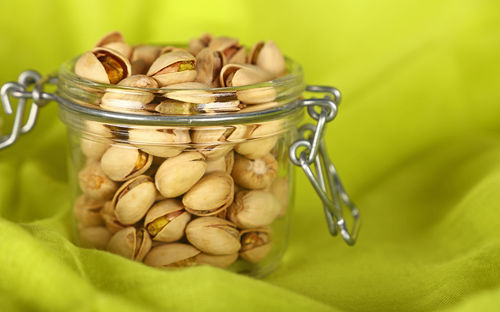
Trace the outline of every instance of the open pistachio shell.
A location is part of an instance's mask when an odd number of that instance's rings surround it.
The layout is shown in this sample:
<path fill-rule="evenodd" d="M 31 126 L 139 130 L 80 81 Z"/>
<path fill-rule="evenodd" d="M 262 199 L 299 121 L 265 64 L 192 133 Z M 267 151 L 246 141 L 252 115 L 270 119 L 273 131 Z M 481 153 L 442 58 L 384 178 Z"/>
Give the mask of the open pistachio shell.
<path fill-rule="evenodd" d="M 199 38 L 192 39 L 189 41 L 188 48 L 188 52 L 195 56 L 203 49 L 207 47 L 210 43 L 212 39 L 211 35 L 207 33 L 205 33 Z"/>
<path fill-rule="evenodd" d="M 113 206 L 112 202 L 111 200 L 106 202 L 100 212 L 101 217 L 104 221 L 106 227 L 110 232 L 111 233 L 115 233 L 122 229 L 126 227 L 126 226 L 120 223 L 116 217 Z"/>
<path fill-rule="evenodd" d="M 241 246 L 240 254 L 241 258 L 249 262 L 253 263 L 257 263 L 263 260 L 267 255 L 271 249 L 271 238 L 269 229 L 265 228 L 261 228 L 259 229 L 248 229 L 241 232 Z"/>
<path fill-rule="evenodd" d="M 79 237 L 80 239 L 80 244 L 84 247 L 88 248 L 105 249 L 111 236 L 111 234 L 105 227 L 101 226 L 96 226 L 94 227 L 87 227 L 80 229 Z"/>
<path fill-rule="evenodd" d="M 129 131 L 129 142 L 149 154 L 159 157 L 172 157 L 181 153 L 187 146 L 186 144 L 191 141 L 188 128 L 170 128 L 148 127 L 135 127 Z"/>
<path fill-rule="evenodd" d="M 111 238 L 107 246 L 107 250 L 118 255 L 120 255 L 126 258 L 138 261 L 142 261 L 151 248 L 152 244 L 151 240 L 148 233 L 143 229 L 137 229 L 133 227 L 127 227 L 115 233 Z"/>
<path fill-rule="evenodd" d="M 140 46 L 135 46 L 132 52 L 131 61 L 132 73 L 133 75 L 142 74 L 146 74 L 148 70 L 152 64 L 160 54 L 161 47 L 150 45 L 138 45 Z"/>
<path fill-rule="evenodd" d="M 118 186 L 115 182 L 108 178 L 106 174 L 102 170 L 99 162 L 95 160 L 88 160 L 84 168 L 78 173 L 79 184 L 82 191 L 85 194 L 89 197 L 95 200 L 104 201 L 111 199 L 116 190 Z"/>
<path fill-rule="evenodd" d="M 108 110 L 116 111 L 139 110 L 143 109 L 145 105 L 152 101 L 154 98 L 154 94 L 150 92 L 137 90 L 125 89 L 118 89 L 108 89 L 107 91 L 101 100 L 101 108 Z M 133 75 L 122 80 L 117 84 L 118 86 L 140 88 L 157 88 L 158 86 L 157 82 L 152 78 L 144 75 Z"/>
<path fill-rule="evenodd" d="M 192 130 L 191 138 L 197 149 L 209 159 L 215 159 L 224 156 L 233 149 L 234 144 L 230 143 L 238 141 L 246 137 L 247 133 L 247 127 L 244 125 L 233 125 L 235 126 L 213 127 L 197 127 Z"/>
<path fill-rule="evenodd" d="M 237 253 L 226 255 L 212 255 L 204 253 L 199 253 L 196 258 L 198 264 L 207 264 L 213 266 L 222 268 L 226 268 L 228 267 L 235 262 L 238 258 L 239 254 Z"/>
<path fill-rule="evenodd" d="M 207 160 L 207 167 L 205 173 L 206 174 L 217 171 L 221 171 L 229 174 L 232 170 L 234 162 L 234 153 L 235 152 L 231 151 L 225 155 L 218 158 L 216 158 L 212 160 Z"/>
<path fill-rule="evenodd" d="M 89 139 L 81 138 L 80 141 L 80 148 L 82 152 L 87 158 L 99 160 L 107 149 L 109 148 L 109 144 L 107 143 L 102 142 Z"/>
<path fill-rule="evenodd" d="M 254 65 L 244 64 L 227 64 L 221 69 L 220 78 L 221 85 L 225 87 L 237 87 L 261 83 L 272 79 L 271 75 L 262 69 Z M 244 103 L 253 104 L 265 103 L 273 101 L 276 97 L 276 90 L 272 87 L 256 87 L 252 88 L 237 91 L 237 96 L 240 101 Z"/>
<path fill-rule="evenodd" d="M 131 46 L 124 42 L 112 42 L 101 46 L 102 47 L 114 50 L 118 52 L 128 59 L 130 59 L 133 50 Z"/>
<path fill-rule="evenodd" d="M 191 215 L 185 211 L 181 202 L 176 199 L 166 199 L 156 203 L 148 212 L 145 217 L 144 226 L 155 241 L 170 242 L 176 241 L 182 238 L 187 224 L 191 220 Z"/>
<path fill-rule="evenodd" d="M 80 226 L 85 227 L 98 226 L 103 224 L 103 220 L 100 214 L 100 210 L 101 210 L 105 202 L 93 199 L 89 197 L 82 193 L 76 200 L 74 204 L 74 210 L 75 216 Z"/>
<path fill-rule="evenodd" d="M 96 43 L 95 47 L 101 47 L 104 45 L 114 42 L 126 42 L 122 33 L 118 31 L 113 31 L 105 35 Z"/>
<path fill-rule="evenodd" d="M 218 37 L 213 39 L 208 46 L 210 49 L 223 52 L 227 60 L 227 63 L 238 64 L 244 64 L 246 61 L 246 52 L 244 47 L 239 44 L 237 39 L 228 37 Z"/>
<path fill-rule="evenodd" d="M 278 107 L 280 104 L 277 102 L 273 101 L 273 102 L 264 103 L 260 104 L 255 104 L 249 105 L 245 107 L 240 109 L 239 113 L 246 113 L 259 111 L 263 111 L 269 109 Z"/>
<path fill-rule="evenodd" d="M 276 177 L 271 185 L 270 190 L 271 193 L 278 199 L 281 204 L 281 210 L 279 214 L 280 217 L 284 217 L 286 214 L 287 209 L 289 201 L 289 182 L 287 178 L 285 177 Z"/>
<path fill-rule="evenodd" d="M 160 86 L 165 86 L 178 83 L 193 81 L 196 77 L 196 72 L 195 68 L 196 64 L 196 58 L 188 52 L 184 50 L 178 50 L 160 55 L 153 63 L 146 74 L 152 77 L 158 82 Z"/>
<path fill-rule="evenodd" d="M 241 186 L 248 189 L 263 189 L 269 187 L 276 176 L 278 169 L 278 165 L 276 159 L 271 154 L 267 154 L 263 157 L 252 160 L 237 154 L 235 160 L 232 172 L 232 175 L 236 183 Z"/>
<path fill-rule="evenodd" d="M 127 225 L 133 224 L 139 221 L 153 204 L 156 197 L 156 188 L 150 176 L 141 175 L 126 182 L 118 189 L 113 198 L 113 205 L 115 214 L 120 223 Z"/>
<path fill-rule="evenodd" d="M 272 223 L 281 211 L 281 205 L 277 198 L 268 192 L 261 190 L 252 190 L 250 191 L 241 191 L 236 194 L 234 202 L 230 207 L 228 212 L 229 214 L 229 219 L 243 229 L 256 228 L 266 226 Z"/>
<path fill-rule="evenodd" d="M 214 95 L 211 92 L 203 90 L 209 88 L 209 86 L 205 84 L 198 82 L 185 82 L 183 83 L 173 84 L 168 86 L 168 89 L 180 89 L 173 91 L 169 91 L 163 95 L 167 98 L 183 102 L 198 104 L 209 103 L 214 101 L 215 99 Z"/>
<path fill-rule="evenodd" d="M 128 59 L 120 53 L 111 49 L 101 47 L 97 47 L 90 51 L 83 54 L 76 62 L 74 70 L 75 74 L 81 77 L 97 82 L 109 84 L 114 84 L 131 75 L 131 65 Z"/>
<path fill-rule="evenodd" d="M 235 148 L 236 152 L 243 155 L 248 158 L 255 159 L 262 157 L 270 152 L 275 146 L 280 134 L 284 131 L 285 125 L 283 120 L 274 120 L 266 122 L 260 124 L 256 124 L 249 128 L 247 136 L 250 139 L 239 144 Z"/>
<path fill-rule="evenodd" d="M 153 247 L 149 253 L 145 256 L 144 262 L 145 264 L 156 267 L 167 267 L 171 268 L 180 267 L 184 267 L 196 265 L 196 256 L 201 252 L 192 246 L 187 244 L 173 243 L 169 244 L 163 244 Z"/>
<path fill-rule="evenodd" d="M 268 72 L 272 74 L 274 78 L 280 77 L 286 73 L 286 65 L 284 57 L 282 53 L 273 40 L 265 42 L 259 42 L 253 46 L 248 57 L 247 63 L 254 64 L 258 66 Z"/>
<path fill-rule="evenodd" d="M 189 223 L 186 229 L 186 234 L 187 238 L 192 245 L 204 252 L 213 255 L 228 255 L 236 253 L 241 248 L 239 231 L 233 223 L 223 219 L 215 217 L 202 217 L 194 220 Z"/>
<path fill-rule="evenodd" d="M 220 51 L 213 50 L 209 48 L 205 48 L 199 52 L 196 57 L 197 61 L 196 66 L 197 74 L 196 81 L 203 83 L 212 87 L 220 87 L 219 73 L 222 68 L 227 62 L 224 53 Z"/>
<path fill-rule="evenodd" d="M 101 162 L 101 167 L 109 178 L 115 181 L 124 181 L 142 174 L 150 167 L 153 159 L 153 156 L 142 151 L 130 145 L 114 145 L 107 150 L 102 157 Z"/>

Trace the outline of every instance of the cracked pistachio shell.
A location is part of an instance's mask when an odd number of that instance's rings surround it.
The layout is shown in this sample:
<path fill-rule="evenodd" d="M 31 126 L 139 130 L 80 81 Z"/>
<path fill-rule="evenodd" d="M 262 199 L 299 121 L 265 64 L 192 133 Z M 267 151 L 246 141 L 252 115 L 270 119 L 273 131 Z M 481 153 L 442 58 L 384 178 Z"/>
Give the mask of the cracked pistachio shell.
<path fill-rule="evenodd" d="M 107 149 L 109 148 L 109 144 L 107 143 L 96 141 L 89 139 L 81 138 L 80 141 L 80 148 L 84 156 L 90 159 L 92 159 L 99 160 Z"/>
<path fill-rule="evenodd" d="M 212 38 L 211 34 L 205 33 L 199 38 L 195 38 L 190 40 L 188 46 L 188 52 L 195 56 L 203 49 L 207 47 L 210 43 L 212 39 Z"/>
<path fill-rule="evenodd" d="M 142 174 L 152 165 L 153 156 L 142 151 L 130 145 L 114 145 L 107 150 L 102 157 L 101 162 L 101 167 L 105 174 L 111 179 L 115 181 L 124 181 L 133 178 Z"/>
<path fill-rule="evenodd" d="M 227 268 L 237 260 L 240 254 L 236 253 L 227 255 L 212 255 L 204 253 L 199 253 L 196 258 L 199 265 L 205 264 L 221 268 Z"/>
<path fill-rule="evenodd" d="M 231 151 L 224 156 L 210 160 L 207 160 L 207 167 L 205 173 L 206 174 L 211 173 L 217 171 L 221 171 L 229 174 L 232 170 L 234 162 L 234 153 L 235 152 Z"/>
<path fill-rule="evenodd" d="M 278 139 L 278 135 L 285 130 L 284 120 L 274 120 L 260 124 L 257 124 L 249 128 L 248 134 L 248 138 L 251 139 L 239 144 L 235 148 L 236 152 L 250 159 L 256 159 L 262 157 L 271 151 L 274 147 Z"/>
<path fill-rule="evenodd" d="M 203 252 L 213 255 L 230 255 L 236 253 L 241 248 L 239 231 L 233 223 L 223 219 L 215 217 L 202 217 L 194 220 L 189 223 L 186 229 L 186 234 L 187 238 L 191 244 Z"/>
<path fill-rule="evenodd" d="M 279 201 L 281 204 L 281 210 L 279 214 L 280 217 L 284 217 L 286 214 L 287 209 L 289 201 L 289 182 L 287 178 L 283 177 L 276 177 L 272 184 L 271 183 L 270 191 Z"/>
<path fill-rule="evenodd" d="M 247 189 L 263 189 L 269 187 L 276 176 L 278 171 L 278 165 L 276 159 L 271 154 L 267 154 L 263 157 L 252 160 L 238 154 L 237 154 L 235 158 L 232 174 L 235 183 Z"/>
<path fill-rule="evenodd" d="M 142 74 L 146 74 L 148 70 L 152 64 L 160 54 L 161 48 L 157 46 L 147 45 L 138 45 L 140 46 L 135 46 L 132 52 L 131 59 L 132 75 Z"/>
<path fill-rule="evenodd" d="M 120 255 L 126 258 L 138 261 L 142 261 L 146 255 L 150 251 L 152 244 L 151 239 L 148 233 L 143 229 L 137 229 L 134 227 L 127 227 L 115 233 L 111 238 L 107 246 L 107 250 L 115 254 Z"/>
<path fill-rule="evenodd" d="M 188 146 L 185 145 L 191 141 L 188 128 L 170 128 L 148 127 L 136 127 L 129 131 L 129 142 L 139 148 L 143 151 L 154 156 L 161 157 L 172 157 L 178 155 Z"/>
<path fill-rule="evenodd" d="M 160 55 L 171 52 L 176 51 L 183 51 L 185 52 L 186 50 L 182 48 L 174 46 L 172 46 L 168 45 L 170 46 L 166 46 L 162 48 L 161 47 Z"/>
<path fill-rule="evenodd" d="M 213 50 L 209 48 L 205 48 L 196 55 L 197 62 L 196 65 L 197 74 L 196 81 L 203 83 L 212 87 L 220 87 L 219 73 L 222 68 L 227 62 L 224 53 L 220 51 Z"/>
<path fill-rule="evenodd" d="M 109 88 L 102 98 L 100 106 L 104 109 L 114 111 L 141 110 L 143 107 L 154 99 L 154 94 L 150 92 L 130 89 L 113 89 Z M 143 75 L 133 75 L 122 80 L 117 84 L 118 86 L 138 88 L 159 88 L 157 83 L 153 78 Z"/>
<path fill-rule="evenodd" d="M 170 268 L 192 266 L 197 264 L 196 256 L 201 252 L 192 246 L 187 244 L 175 243 L 171 243 L 169 244 L 163 244 L 153 247 L 144 259 L 144 263 L 151 266 L 158 267 L 172 267 Z"/>
<path fill-rule="evenodd" d="M 87 248 L 105 249 L 111 236 L 111 234 L 105 227 L 101 226 L 97 226 L 93 227 L 87 227 L 80 229 L 79 235 L 80 241 L 81 246 Z"/>
<path fill-rule="evenodd" d="M 183 237 L 186 226 L 192 216 L 184 210 L 184 207 L 180 201 L 176 199 L 166 199 L 156 203 L 148 212 L 145 217 L 144 226 L 155 241 L 172 242 L 179 240 Z"/>
<path fill-rule="evenodd" d="M 224 156 L 233 149 L 234 144 L 230 143 L 236 141 L 243 139 L 247 133 L 247 127 L 243 125 L 234 125 L 236 126 L 214 127 L 195 127 L 192 131 L 191 138 L 197 149 L 209 159 L 215 159 Z"/>
<path fill-rule="evenodd" d="M 237 64 L 244 64 L 246 61 L 246 53 L 245 48 L 238 43 L 238 39 L 227 37 L 218 37 L 212 40 L 208 46 L 210 49 L 223 52 L 228 63 Z"/>
<path fill-rule="evenodd" d="M 77 220 L 80 226 L 85 227 L 98 226 L 103 224 L 103 220 L 100 214 L 100 211 L 104 204 L 104 202 L 93 199 L 89 197 L 82 193 L 76 200 L 74 206 L 74 212 Z"/>
<path fill-rule="evenodd" d="M 228 213 L 229 215 L 229 219 L 243 229 L 256 228 L 271 224 L 281 211 L 281 204 L 276 197 L 267 191 L 259 190 L 253 190 L 249 191 L 241 191 L 236 194 L 234 202 L 229 209 Z"/>
<path fill-rule="evenodd" d="M 182 201 L 187 211 L 198 216 L 205 216 L 214 215 L 226 209 L 232 203 L 234 196 L 234 183 L 232 177 L 228 174 L 220 171 L 216 171 L 205 176 L 194 185 L 183 197 Z"/>
<path fill-rule="evenodd" d="M 268 81 L 272 79 L 271 75 L 262 69 L 254 65 L 246 64 L 227 64 L 221 69 L 220 78 L 221 85 L 225 87 L 238 87 L 256 84 Z M 276 90 L 272 87 L 254 87 L 249 89 L 237 90 L 237 97 L 241 102 L 251 104 L 257 104 L 271 102 L 276 98 Z"/>
<path fill-rule="evenodd" d="M 79 76 L 96 82 L 110 84 L 114 84 L 131 75 L 131 65 L 128 59 L 118 52 L 107 48 L 99 47 L 92 49 L 94 50 L 84 53 L 77 61 L 74 68 L 75 74 Z"/>
<path fill-rule="evenodd" d="M 249 105 L 239 110 L 241 111 L 238 112 L 242 113 L 246 113 L 259 111 L 263 111 L 269 109 L 274 108 L 279 106 L 279 103 L 274 101 L 272 102 L 271 102 L 260 104 L 255 104 Z"/>
<path fill-rule="evenodd" d="M 115 182 L 108 178 L 102 170 L 99 162 L 95 160 L 88 160 L 84 168 L 78 173 L 79 184 L 82 191 L 85 194 L 89 197 L 95 200 L 104 201 L 111 199 L 116 190 L 118 186 Z"/>
<path fill-rule="evenodd" d="M 167 198 L 173 198 L 181 195 L 188 191 L 191 187 L 197 183 L 205 173 L 206 167 L 205 157 L 201 154 L 197 152 L 185 152 L 177 156 L 169 158 L 162 163 L 158 169 L 155 176 L 155 183 L 158 190 L 161 194 Z"/>
<path fill-rule="evenodd" d="M 164 96 L 170 99 L 189 103 L 200 104 L 213 102 L 215 99 L 214 95 L 210 91 L 202 90 L 210 87 L 205 84 L 198 82 L 182 82 L 184 83 L 173 84 L 168 86 L 168 89 L 178 89 L 180 90 L 167 91 Z"/>
<path fill-rule="evenodd" d="M 240 254 L 241 258 L 249 262 L 253 263 L 257 263 L 263 260 L 267 255 L 271 249 L 271 238 L 269 229 L 263 228 L 261 229 L 253 229 L 243 230 L 241 233 L 241 246 Z"/>
<path fill-rule="evenodd" d="M 102 218 L 106 227 L 111 233 L 115 233 L 122 229 L 126 227 L 126 226 L 120 223 L 116 217 L 113 206 L 112 201 L 107 201 L 104 205 L 100 212 Z"/>
<path fill-rule="evenodd" d="M 282 53 L 273 40 L 265 42 L 259 42 L 253 46 L 248 57 L 247 62 L 258 66 L 268 72 L 271 73 L 274 78 L 280 77 L 286 73 L 286 66 L 285 59 Z"/>
<path fill-rule="evenodd" d="M 106 48 L 117 51 L 118 52 L 128 59 L 130 59 L 132 54 L 133 49 L 132 48 L 131 46 L 124 42 L 111 42 L 106 44 L 101 46 L 101 47 Z"/>
<path fill-rule="evenodd" d="M 195 69 L 196 62 L 196 58 L 188 52 L 184 50 L 177 50 L 160 55 L 153 63 L 146 74 L 152 77 L 158 82 L 160 86 L 165 86 L 185 82 L 193 81 L 196 77 L 197 74 Z"/>
<path fill-rule="evenodd" d="M 114 42 L 126 42 L 122 33 L 118 31 L 113 31 L 105 35 L 96 43 L 95 47 L 100 47 L 107 44 Z"/>
<path fill-rule="evenodd" d="M 149 176 L 141 175 L 126 182 L 118 189 L 113 198 L 113 202 L 114 212 L 119 222 L 125 225 L 130 225 L 139 221 L 146 213 L 153 204 L 156 197 L 156 189 L 154 184 Z"/>

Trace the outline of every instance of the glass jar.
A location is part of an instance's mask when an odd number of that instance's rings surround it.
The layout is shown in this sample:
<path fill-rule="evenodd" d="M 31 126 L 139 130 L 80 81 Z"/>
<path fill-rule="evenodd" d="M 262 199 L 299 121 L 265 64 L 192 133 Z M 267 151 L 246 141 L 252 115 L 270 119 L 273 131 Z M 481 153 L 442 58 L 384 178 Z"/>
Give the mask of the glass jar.
<path fill-rule="evenodd" d="M 52 99 L 59 103 L 60 118 L 67 126 L 70 151 L 70 178 L 74 218 L 74 242 L 80 246 L 107 250 L 116 254 L 157 267 L 180 267 L 201 264 L 208 264 L 255 276 L 265 276 L 278 266 L 287 246 L 290 214 L 293 204 L 293 164 L 301 166 L 322 200 L 330 232 L 335 236 L 339 231 L 348 244 L 354 244 L 359 226 L 359 213 L 344 191 L 333 165 L 328 159 L 322 138 L 325 125 L 335 117 L 340 94 L 335 88 L 311 86 L 307 90 L 327 94 L 325 98 L 299 100 L 304 89 L 302 68 L 288 58 L 286 76 L 272 81 L 241 87 L 202 89 L 135 88 L 96 83 L 76 76 L 73 72 L 75 60 L 63 63 L 56 77 L 43 79 L 33 71 L 24 72 L 17 83 L 6 83 L 0 92 L 6 113 L 12 112 L 9 96 L 20 98 L 16 114 L 22 116 L 27 97 L 34 100 L 27 123 L 21 127 L 22 118 L 16 118 L 11 136 L 0 141 L 0 149 L 13 143 L 19 135 L 33 128 L 38 109 Z M 352 233 L 347 230 L 342 212 L 343 206 L 349 208 L 355 221 Z M 318 124 L 299 127 L 305 107 Z M 46 82 L 57 83 L 57 94 L 44 92 L 43 87 Z"/>

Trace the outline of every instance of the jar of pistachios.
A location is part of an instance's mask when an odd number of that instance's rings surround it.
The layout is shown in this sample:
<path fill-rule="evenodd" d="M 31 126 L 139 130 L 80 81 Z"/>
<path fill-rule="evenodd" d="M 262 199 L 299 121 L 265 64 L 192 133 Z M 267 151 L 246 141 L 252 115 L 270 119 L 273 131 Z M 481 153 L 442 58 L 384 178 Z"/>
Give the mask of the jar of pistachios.
<path fill-rule="evenodd" d="M 332 87 L 304 86 L 302 69 L 298 64 L 284 56 L 273 41 L 260 42 L 249 48 L 240 45 L 237 39 L 204 35 L 183 46 L 129 45 L 118 31 L 102 37 L 92 49 L 63 64 L 56 75 L 43 78 L 33 70 L 22 73 L 18 81 L 4 84 L 0 92 L 5 112 L 12 113 L 11 98 L 20 98 L 11 135 L 0 139 L 0 149 L 8 146 L 33 127 L 39 109 L 51 101 L 59 102 L 60 119 L 67 125 L 71 160 L 70 182 L 73 186 L 74 242 L 83 247 L 101 249 L 154 267 L 167 268 L 210 265 L 256 276 L 266 275 L 277 267 L 286 249 L 293 198 L 293 167 L 301 167 L 322 200 L 329 231 L 333 235 L 339 233 L 349 245 L 354 244 L 359 227 L 359 213 L 342 186 L 333 164 L 328 158 L 322 136 L 327 123 L 336 117 L 340 92 Z M 22 116 L 28 99 L 34 99 L 25 125 Z M 298 128 L 306 110 L 315 122 Z M 57 84 L 57 91 L 51 94 L 43 89 L 47 83 Z M 322 96 L 304 99 L 300 96 L 305 90 Z M 351 215 L 352 227 L 348 230 L 344 216 L 347 211 Z"/>

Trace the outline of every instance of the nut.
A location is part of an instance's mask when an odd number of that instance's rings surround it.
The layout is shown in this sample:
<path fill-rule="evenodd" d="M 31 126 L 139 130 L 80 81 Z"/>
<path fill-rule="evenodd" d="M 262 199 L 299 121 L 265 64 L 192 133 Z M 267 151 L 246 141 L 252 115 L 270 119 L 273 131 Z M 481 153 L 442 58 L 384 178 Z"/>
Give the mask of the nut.
<path fill-rule="evenodd" d="M 172 157 L 178 155 L 186 148 L 186 144 L 190 142 L 189 130 L 182 128 L 170 128 L 148 127 L 137 127 L 137 126 L 129 131 L 129 142 L 149 154 L 159 157 Z"/>
<path fill-rule="evenodd" d="M 239 240 L 240 236 L 238 230 L 234 224 L 226 220 L 215 217 L 202 217 L 194 220 L 189 223 L 186 229 L 186 234 L 187 238 L 191 244 L 203 252 L 213 255 L 228 255 L 236 253 L 240 249 L 241 245 Z"/>
<path fill-rule="evenodd" d="M 228 63 L 237 64 L 244 64 L 246 61 L 246 52 L 243 46 L 239 45 L 238 40 L 234 38 L 224 37 L 217 37 L 210 41 L 208 46 L 210 49 L 223 52 Z"/>
<path fill-rule="evenodd" d="M 277 45 L 272 41 L 263 42 L 261 41 L 254 45 L 249 54 L 247 62 L 250 64 L 254 64 L 258 66 L 264 70 L 270 73 L 276 78 L 281 76 L 286 73 L 286 65 L 284 57 Z"/>
<path fill-rule="evenodd" d="M 186 51 L 182 50 L 174 51 L 160 55 L 153 63 L 146 74 L 152 77 L 158 82 L 160 86 L 165 86 L 178 83 L 193 81 L 196 77 L 195 64 L 196 66 L 196 58 Z"/>
<path fill-rule="evenodd" d="M 92 199 L 100 201 L 105 201 L 111 199 L 116 190 L 118 186 L 115 182 L 108 178 L 102 170 L 99 162 L 95 160 L 88 160 L 84 168 L 80 171 L 78 175 L 79 183 L 82 192 Z"/>
<path fill-rule="evenodd" d="M 104 221 L 106 227 L 111 233 L 115 233 L 126 227 L 126 226 L 120 223 L 116 217 L 113 206 L 112 201 L 107 201 L 104 205 L 100 212 L 101 216 Z"/>
<path fill-rule="evenodd" d="M 103 224 L 103 220 L 100 214 L 100 211 L 104 204 L 102 201 L 95 200 L 89 197 L 82 193 L 76 200 L 74 206 L 74 212 L 77 220 L 80 226 L 85 227 L 99 226 L 99 225 Z"/>
<path fill-rule="evenodd" d="M 145 217 L 144 226 L 155 241 L 169 242 L 173 242 L 182 238 L 187 224 L 191 220 L 191 215 L 185 211 L 181 202 L 176 199 L 166 199 L 155 204 L 148 212 Z"/>
<path fill-rule="evenodd" d="M 239 144 L 235 148 L 236 152 L 250 159 L 256 159 L 262 157 L 270 152 L 274 147 L 278 139 L 278 135 L 284 131 L 285 127 L 283 120 L 273 120 L 268 122 L 256 124 L 248 130 L 248 140 Z"/>
<path fill-rule="evenodd" d="M 91 139 L 87 139 L 81 138 L 80 141 L 80 148 L 82 152 L 87 158 L 99 160 L 104 153 L 109 147 L 109 144 L 97 141 L 95 141 Z"/>
<path fill-rule="evenodd" d="M 138 261 L 142 261 L 151 248 L 152 244 L 151 239 L 147 231 L 143 229 L 137 229 L 133 227 L 127 227 L 115 233 L 111 238 L 107 246 L 107 250 L 118 255 L 120 255 L 126 258 Z"/>
<path fill-rule="evenodd" d="M 217 171 L 221 171 L 230 174 L 233 167 L 234 161 L 234 153 L 235 152 L 231 151 L 224 156 L 210 160 L 207 160 L 207 167 L 205 173 L 206 174 Z"/>
<path fill-rule="evenodd" d="M 157 46 L 147 45 L 139 45 L 134 48 L 132 53 L 131 60 L 132 74 L 134 75 L 141 74 L 145 74 L 157 57 L 159 56 L 161 48 Z"/>
<path fill-rule="evenodd" d="M 145 258 L 144 261 L 145 264 L 156 267 L 168 267 L 173 268 L 180 267 L 184 267 L 196 265 L 196 256 L 201 252 L 190 245 L 186 244 L 174 243 L 164 244 L 152 248 Z"/>
<path fill-rule="evenodd" d="M 146 153 L 130 145 L 114 145 L 107 150 L 102 157 L 101 162 L 101 167 L 105 174 L 111 179 L 115 181 L 124 181 L 142 174 L 150 167 L 153 159 L 153 156 Z"/>
<path fill-rule="evenodd" d="M 188 50 L 190 54 L 197 56 L 198 53 L 204 48 L 208 47 L 212 39 L 211 35 L 207 33 L 206 33 L 201 36 L 201 37 L 196 39 L 192 39 L 189 41 Z"/>
<path fill-rule="evenodd" d="M 83 247 L 88 248 L 105 249 L 108 242 L 111 236 L 111 234 L 105 227 L 101 226 L 94 227 L 86 227 L 81 229 L 79 235 L 80 241 L 80 245 Z"/>
<path fill-rule="evenodd" d="M 271 224 L 281 211 L 281 204 L 271 193 L 261 190 L 244 191 L 237 192 L 233 205 L 231 205 L 228 212 L 230 220 L 236 224 L 242 229 L 246 229 L 262 227 Z"/>
<path fill-rule="evenodd" d="M 210 103 L 215 99 L 212 93 L 204 90 L 205 89 L 209 88 L 209 86 L 205 84 L 198 82 L 182 82 L 184 83 L 173 84 L 168 86 L 168 89 L 173 89 L 173 91 L 168 91 L 164 96 L 167 98 L 178 101 L 196 104 Z"/>
<path fill-rule="evenodd" d="M 247 189 L 263 189 L 269 187 L 277 174 L 278 168 L 277 161 L 271 154 L 267 154 L 263 157 L 252 160 L 237 154 L 235 160 L 232 173 L 235 183 Z"/>
<path fill-rule="evenodd" d="M 118 89 L 114 88 L 112 89 L 107 89 L 107 91 L 101 100 L 101 108 L 108 110 L 115 111 L 140 110 L 144 108 L 144 106 L 154 99 L 154 94 L 150 92 L 131 89 Z M 122 80 L 117 84 L 118 86 L 136 88 L 158 88 L 158 84 L 153 78 L 143 75 L 133 75 Z"/>
<path fill-rule="evenodd" d="M 127 44 L 126 44 L 123 36 L 119 31 L 114 31 L 101 38 L 98 42 L 95 47 L 101 47 L 108 48 L 114 50 L 118 52 L 127 58 L 130 58 L 132 52 L 132 48 Z"/>
<path fill-rule="evenodd" d="M 217 267 L 223 268 L 227 268 L 237 260 L 239 255 L 236 253 L 228 255 L 212 255 L 204 253 L 201 253 L 196 256 L 197 264 L 202 265 L 202 264 L 206 264 Z"/>
<path fill-rule="evenodd" d="M 119 222 L 125 225 L 130 225 L 136 223 L 143 217 L 154 202 L 156 197 L 156 189 L 154 184 L 149 176 L 141 175 L 126 182 L 118 189 L 113 198 L 112 204 L 114 208 L 114 212 Z"/>
<path fill-rule="evenodd" d="M 234 183 L 232 177 L 227 173 L 216 171 L 205 176 L 194 185 L 183 197 L 182 201 L 188 212 L 198 216 L 208 216 L 217 214 L 228 207 L 232 203 L 234 195 Z"/>
<path fill-rule="evenodd" d="M 234 145 L 232 142 L 240 140 L 247 135 L 247 127 L 243 125 L 236 125 L 234 126 L 212 127 L 197 127 L 193 129 L 191 136 L 193 142 L 198 150 L 210 160 L 222 157 L 232 150 Z"/>
<path fill-rule="evenodd" d="M 262 261 L 266 257 L 269 252 L 271 248 L 271 240 L 270 233 L 269 229 L 261 228 L 263 229 L 253 229 L 243 230 L 241 233 L 241 246 L 240 254 L 241 258 L 247 261 L 252 263 L 256 263 Z"/>
<path fill-rule="evenodd" d="M 74 71 L 76 75 L 97 82 L 109 84 L 114 84 L 131 75 L 131 65 L 127 58 L 115 50 L 99 47 L 93 49 L 93 50 L 85 53 L 79 58 L 75 65 Z"/>
<path fill-rule="evenodd" d="M 171 198 L 179 196 L 185 193 L 194 185 L 198 182 L 205 172 L 206 166 L 205 157 L 201 154 L 197 152 L 185 152 L 177 156 L 172 157 L 164 161 L 159 167 L 155 176 L 155 183 L 158 190 L 161 194 L 167 198 Z"/>
<path fill-rule="evenodd" d="M 287 209 L 289 201 L 289 182 L 287 178 L 283 177 L 276 177 L 276 178 L 273 182 L 270 188 L 270 192 L 278 199 L 281 204 L 281 210 L 279 214 L 280 217 L 284 217 L 286 214 Z"/>
<path fill-rule="evenodd" d="M 196 81 L 203 83 L 212 87 L 220 87 L 219 73 L 221 69 L 226 63 L 226 59 L 224 53 L 220 51 L 216 51 L 209 48 L 204 48 L 196 55 L 197 63 L 196 67 L 197 73 Z"/>
<path fill-rule="evenodd" d="M 236 87 L 261 83 L 271 80 L 273 76 L 262 69 L 254 65 L 244 64 L 227 64 L 220 70 L 220 82 L 222 87 Z M 251 104 L 257 104 L 271 102 L 276 98 L 276 91 L 274 88 L 265 86 L 266 87 L 255 87 L 237 91 L 237 97 L 241 102 Z"/>

